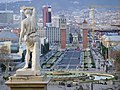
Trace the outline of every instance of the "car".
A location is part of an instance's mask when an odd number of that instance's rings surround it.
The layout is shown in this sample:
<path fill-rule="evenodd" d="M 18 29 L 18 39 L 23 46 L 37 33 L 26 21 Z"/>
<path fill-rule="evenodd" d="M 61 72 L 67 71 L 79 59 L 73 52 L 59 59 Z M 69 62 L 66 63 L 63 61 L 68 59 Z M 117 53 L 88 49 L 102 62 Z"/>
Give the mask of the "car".
<path fill-rule="evenodd" d="M 64 86 L 66 84 L 63 82 L 59 83 Z"/>
<path fill-rule="evenodd" d="M 67 87 L 72 87 L 72 85 L 71 84 L 67 84 Z"/>

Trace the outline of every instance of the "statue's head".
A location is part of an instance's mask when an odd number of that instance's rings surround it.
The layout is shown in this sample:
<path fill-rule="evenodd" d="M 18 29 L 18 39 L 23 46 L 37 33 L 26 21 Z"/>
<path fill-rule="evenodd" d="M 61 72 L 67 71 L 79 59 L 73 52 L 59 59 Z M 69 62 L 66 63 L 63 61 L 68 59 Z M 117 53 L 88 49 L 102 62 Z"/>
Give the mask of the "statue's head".
<path fill-rule="evenodd" d="M 31 15 L 32 14 L 32 10 L 30 9 L 25 9 L 24 13 L 27 17 L 27 15 Z"/>

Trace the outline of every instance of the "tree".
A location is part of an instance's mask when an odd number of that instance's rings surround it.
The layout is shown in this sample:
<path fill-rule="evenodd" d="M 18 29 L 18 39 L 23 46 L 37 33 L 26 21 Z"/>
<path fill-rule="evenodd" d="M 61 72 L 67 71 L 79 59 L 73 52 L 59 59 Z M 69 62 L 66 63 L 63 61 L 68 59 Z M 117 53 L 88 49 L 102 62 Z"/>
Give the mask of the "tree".
<path fill-rule="evenodd" d="M 120 71 L 120 51 L 113 51 L 112 54 L 112 56 L 115 61 L 116 71 Z"/>
<path fill-rule="evenodd" d="M 0 54 L 8 54 L 9 52 L 8 47 L 6 46 L 2 46 L 0 49 Z"/>
<path fill-rule="evenodd" d="M 8 47 L 7 46 L 3 46 L 1 47 L 0 48 L 0 62 L 2 62 L 1 65 L 2 70 L 5 71 L 6 68 L 7 71 L 8 67 L 8 63 L 7 63 L 9 59 L 10 61 L 10 56 Z M 3 64 L 5 65 L 2 65 Z M 5 66 L 6 66 L 7 67 L 5 67 Z"/>
<path fill-rule="evenodd" d="M 112 54 L 113 59 L 114 58 L 117 63 L 120 63 L 120 51 L 113 51 Z"/>
<path fill-rule="evenodd" d="M 102 56 L 105 58 L 103 59 L 107 59 L 108 57 L 108 55 L 106 55 L 108 52 L 108 48 L 107 48 L 101 43 Z"/>
<path fill-rule="evenodd" d="M 69 42 L 72 43 L 73 39 L 73 37 L 71 33 L 69 35 Z"/>
<path fill-rule="evenodd" d="M 7 46 L 2 46 L 0 49 L 0 60 L 5 60 L 3 59 L 9 58 L 10 54 L 9 55 L 9 50 Z"/>

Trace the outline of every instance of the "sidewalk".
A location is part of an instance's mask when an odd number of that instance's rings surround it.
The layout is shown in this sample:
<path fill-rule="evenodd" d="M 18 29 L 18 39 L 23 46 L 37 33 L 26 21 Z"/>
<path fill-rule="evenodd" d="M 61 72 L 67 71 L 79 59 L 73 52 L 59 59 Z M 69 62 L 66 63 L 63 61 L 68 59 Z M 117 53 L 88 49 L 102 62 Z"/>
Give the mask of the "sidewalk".
<path fill-rule="evenodd" d="M 96 71 L 101 71 L 105 72 L 106 71 L 106 67 L 104 65 L 104 61 L 106 60 L 103 60 L 103 58 L 99 52 L 98 51 L 96 55 L 96 52 L 91 49 L 91 50 L 93 57 L 94 60 L 96 65 Z"/>

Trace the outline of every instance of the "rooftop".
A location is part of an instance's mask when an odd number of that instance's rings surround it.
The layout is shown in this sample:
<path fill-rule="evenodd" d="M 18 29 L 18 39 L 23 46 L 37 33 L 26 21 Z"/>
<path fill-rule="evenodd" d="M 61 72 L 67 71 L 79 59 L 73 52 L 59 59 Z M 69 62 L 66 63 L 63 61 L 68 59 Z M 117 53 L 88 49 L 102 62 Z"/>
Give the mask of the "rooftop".
<path fill-rule="evenodd" d="M 120 36 L 119 35 L 113 36 L 109 36 L 103 35 L 102 38 L 106 41 L 115 41 L 113 42 L 117 41 L 115 42 L 120 41 Z"/>
<path fill-rule="evenodd" d="M 0 38 L 8 38 L 13 39 L 11 38 L 15 39 L 18 39 L 18 36 L 16 34 L 9 31 L 1 31 L 0 34 Z"/>
<path fill-rule="evenodd" d="M 13 11 L 8 10 L 6 11 L 0 11 L 0 13 L 13 13 Z"/>

